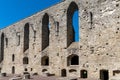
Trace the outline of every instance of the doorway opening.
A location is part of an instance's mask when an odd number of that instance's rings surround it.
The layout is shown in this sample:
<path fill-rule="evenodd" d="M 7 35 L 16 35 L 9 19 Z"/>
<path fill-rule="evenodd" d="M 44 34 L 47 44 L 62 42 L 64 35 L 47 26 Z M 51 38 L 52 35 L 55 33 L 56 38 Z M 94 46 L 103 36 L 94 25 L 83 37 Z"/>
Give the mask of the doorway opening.
<path fill-rule="evenodd" d="M 88 74 L 87 75 L 87 70 L 81 70 L 81 78 L 87 78 Z"/>
<path fill-rule="evenodd" d="M 109 78 L 109 74 L 108 70 L 100 70 L 100 79 L 103 80 L 108 80 Z"/>
<path fill-rule="evenodd" d="M 62 69 L 61 71 L 61 75 L 62 77 L 66 77 L 67 75 L 66 69 Z"/>

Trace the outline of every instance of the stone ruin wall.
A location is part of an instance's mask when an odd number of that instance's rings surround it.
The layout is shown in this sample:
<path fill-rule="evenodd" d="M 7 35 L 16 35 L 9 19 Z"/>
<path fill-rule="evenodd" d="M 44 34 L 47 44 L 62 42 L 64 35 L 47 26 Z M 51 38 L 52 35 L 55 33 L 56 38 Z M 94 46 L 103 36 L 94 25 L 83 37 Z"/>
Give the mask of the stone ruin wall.
<path fill-rule="evenodd" d="M 100 75 L 100 70 L 108 70 L 109 72 L 109 76 L 113 78 L 113 71 L 115 70 L 119 70 L 120 68 L 120 0 L 66 0 L 62 2 L 44 10 L 35 14 L 16 23 L 12 25 L 0 30 L 0 34 L 4 33 L 4 59 L 0 64 L 1 72 L 11 73 L 12 72 L 12 68 L 14 65 L 15 69 L 15 73 L 18 74 L 23 73 L 26 67 L 29 73 L 34 73 L 36 72 L 42 75 L 43 74 L 42 69 L 46 69 L 51 73 L 55 74 L 57 76 L 61 76 L 61 70 L 64 69 L 67 71 L 67 76 L 73 76 L 80 77 L 80 71 L 83 70 L 87 70 L 88 74 L 88 78 L 92 77 L 98 79 Z M 72 42 L 68 47 L 67 44 L 67 32 L 69 28 L 67 30 L 67 11 L 69 6 L 71 2 L 75 2 L 79 9 L 79 26 L 80 37 L 79 35 L 80 41 L 78 42 Z M 50 25 L 49 46 L 44 49 L 42 49 L 42 22 L 43 16 L 48 13 Z M 24 44 L 24 27 L 26 23 L 29 23 L 29 48 L 24 52 L 23 48 Z M 67 64 L 67 60 L 68 56 L 74 54 L 75 54 L 79 56 L 79 65 L 72 65 L 68 66 Z M 41 63 L 41 57 L 43 57 L 44 56 L 49 56 L 49 66 L 42 66 Z M 23 63 L 23 58 L 28 56 L 29 60 L 29 64 L 25 65 Z M 56 22 L 60 23 L 59 24 L 59 32 L 56 31 Z M 73 69 L 77 71 L 72 73 L 68 71 L 71 69 Z M 13 63 L 12 58 L 13 53 L 15 56 L 15 60 Z M 20 36 L 20 38 L 17 37 Z M 6 44 L 7 41 L 7 46 Z"/>

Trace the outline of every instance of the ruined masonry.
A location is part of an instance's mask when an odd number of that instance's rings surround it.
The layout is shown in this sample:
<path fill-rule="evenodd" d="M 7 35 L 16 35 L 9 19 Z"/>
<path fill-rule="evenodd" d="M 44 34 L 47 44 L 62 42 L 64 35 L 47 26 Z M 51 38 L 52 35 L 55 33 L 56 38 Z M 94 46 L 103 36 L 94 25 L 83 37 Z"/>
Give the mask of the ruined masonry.
<path fill-rule="evenodd" d="M 12 25 L 0 30 L 0 71 L 1 73 L 14 74 L 22 74 L 26 72 L 30 73 L 31 74 L 37 73 L 40 75 L 44 75 L 44 73 L 47 73 L 52 74 L 56 76 L 67 77 L 77 77 L 90 79 L 88 78 L 94 78 L 95 80 L 102 79 L 100 80 L 105 80 L 112 79 L 112 78 L 120 76 L 120 0 L 65 0 L 53 6 L 35 14 L 16 23 Z M 79 11 L 79 40 L 77 43 L 74 39 L 75 35 L 75 32 L 73 28 L 73 16 L 75 11 Z"/>

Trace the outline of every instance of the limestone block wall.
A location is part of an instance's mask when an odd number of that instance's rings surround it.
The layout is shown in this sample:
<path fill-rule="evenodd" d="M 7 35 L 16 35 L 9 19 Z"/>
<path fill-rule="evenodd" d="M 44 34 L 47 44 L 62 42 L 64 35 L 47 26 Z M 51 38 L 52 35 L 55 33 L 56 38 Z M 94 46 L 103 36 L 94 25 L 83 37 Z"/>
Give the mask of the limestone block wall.
<path fill-rule="evenodd" d="M 66 71 L 66 76 L 70 77 L 71 76 L 77 77 L 81 77 L 81 70 L 86 70 L 87 72 L 87 76 L 88 78 L 92 78 L 99 79 L 102 74 L 100 74 L 100 70 L 104 70 L 108 71 L 108 74 L 109 78 L 114 76 L 113 73 L 114 70 L 119 70 L 120 55 L 119 56 L 120 48 L 119 50 L 120 44 L 120 31 L 119 33 L 120 27 L 120 1 L 118 0 L 66 0 L 62 2 L 44 10 L 37 13 L 14 24 L 5 28 L 0 30 L 0 34 L 1 36 L 4 32 L 4 58 L 2 62 L 0 64 L 1 72 L 12 73 L 13 73 L 13 66 L 15 69 L 15 74 L 21 74 L 26 71 L 31 73 L 35 73 L 36 72 L 42 75 L 44 70 L 46 69 L 49 73 L 55 74 L 57 76 L 62 76 L 62 70 L 65 74 Z M 79 10 L 79 32 L 80 36 L 79 37 L 80 41 L 78 42 L 72 42 L 69 46 L 67 45 L 68 37 L 69 37 L 67 33 L 68 32 L 70 28 L 68 27 L 67 20 L 67 15 L 68 7 L 69 9 L 71 3 L 75 3 L 77 6 Z M 49 26 L 50 24 L 49 33 L 49 46 L 48 46 L 44 49 L 42 49 L 42 37 L 44 30 L 42 33 L 43 27 L 42 29 L 43 23 L 43 17 L 47 14 L 49 18 L 45 20 L 45 21 L 49 19 Z M 24 49 L 24 28 L 27 23 L 29 24 L 29 47 L 25 52 Z M 70 55 L 77 55 L 79 61 L 78 65 L 68 65 L 69 62 L 68 59 Z M 42 58 L 42 57 L 47 56 L 49 57 L 49 65 L 47 66 L 42 65 Z M 24 57 L 28 57 L 29 61 L 28 60 L 29 64 L 23 64 L 23 59 Z M 12 61 L 12 57 L 13 53 L 15 57 L 15 59 L 16 60 Z M 59 28 L 59 31 L 57 31 L 57 28 Z M 48 24 L 47 22 L 44 23 Z M 0 51 L 1 52 L 1 48 Z"/>

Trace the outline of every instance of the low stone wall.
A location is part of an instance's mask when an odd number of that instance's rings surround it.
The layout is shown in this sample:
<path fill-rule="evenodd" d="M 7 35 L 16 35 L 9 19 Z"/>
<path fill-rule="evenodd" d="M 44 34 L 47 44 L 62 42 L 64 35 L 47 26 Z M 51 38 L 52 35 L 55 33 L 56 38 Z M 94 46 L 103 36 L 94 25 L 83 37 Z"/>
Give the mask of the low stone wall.
<path fill-rule="evenodd" d="M 17 77 L 9 79 L 10 80 L 22 80 L 22 78 L 20 77 Z"/>
<path fill-rule="evenodd" d="M 118 77 L 112 77 L 108 80 L 120 80 L 120 76 L 116 76 Z"/>

